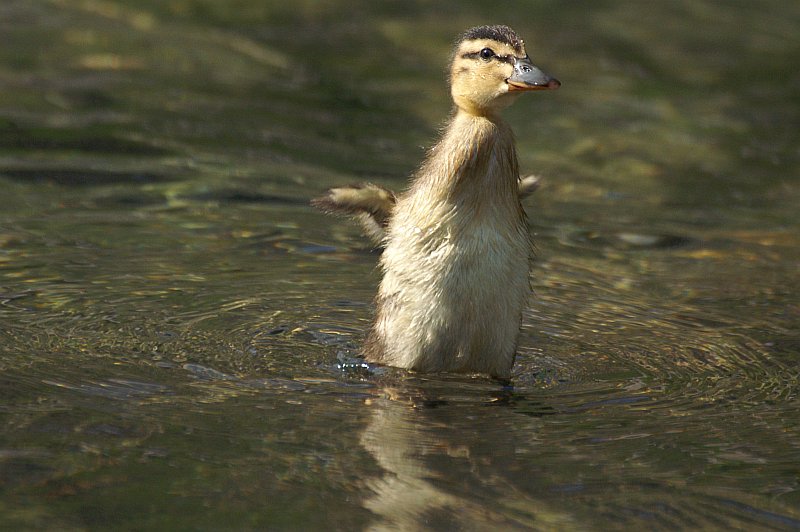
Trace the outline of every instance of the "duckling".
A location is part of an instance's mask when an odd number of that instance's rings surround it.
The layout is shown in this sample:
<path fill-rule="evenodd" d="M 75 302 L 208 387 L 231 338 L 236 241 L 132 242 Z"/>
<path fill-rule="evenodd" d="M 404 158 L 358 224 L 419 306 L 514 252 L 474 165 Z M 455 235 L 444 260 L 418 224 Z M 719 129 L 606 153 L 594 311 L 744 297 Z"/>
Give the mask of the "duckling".
<path fill-rule="evenodd" d="M 532 256 L 532 243 L 520 199 L 539 184 L 535 178 L 521 179 L 512 131 L 499 114 L 523 92 L 558 88 L 561 83 L 532 64 L 523 41 L 509 26 L 477 26 L 464 32 L 456 44 L 450 66 L 450 87 L 455 109 L 442 135 L 413 176 L 409 189 L 398 195 L 375 185 L 333 189 L 313 203 L 327 210 L 355 214 L 373 239 L 382 242 L 384 250 L 380 260 L 383 276 L 376 299 L 376 316 L 363 348 L 366 361 L 424 372 L 448 371 L 486 374 L 501 379 L 509 378 L 515 355 L 522 314 L 530 293 L 529 273 Z"/>

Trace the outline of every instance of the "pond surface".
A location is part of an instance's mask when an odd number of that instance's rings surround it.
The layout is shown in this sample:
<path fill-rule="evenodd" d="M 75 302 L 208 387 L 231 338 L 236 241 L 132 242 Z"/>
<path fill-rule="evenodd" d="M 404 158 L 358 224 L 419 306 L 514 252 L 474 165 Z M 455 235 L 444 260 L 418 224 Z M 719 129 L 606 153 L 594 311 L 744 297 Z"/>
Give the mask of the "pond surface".
<path fill-rule="evenodd" d="M 800 529 L 800 235 L 800 74 L 800 4 L 787 1 L 597 2 L 587 6 L 551 1 L 504 7 L 478 2 L 390 2 L 382 4 L 300 0 L 279 7 L 252 0 L 5 0 L 0 7 L 0 187 L 0 529 L 229 529 L 583 529 Z M 531 277 L 534 288 L 510 387 L 478 376 L 420 375 L 392 369 L 360 367 L 358 347 L 371 318 L 378 255 L 350 222 L 312 211 L 307 201 L 330 186 L 369 180 L 400 190 L 445 121 L 450 104 L 443 76 L 451 41 L 470 25 L 507 22 L 525 38 L 534 60 L 564 83 L 560 91 L 528 95 L 509 110 L 524 171 L 543 175 L 544 185 L 526 205 L 538 255 Z"/>

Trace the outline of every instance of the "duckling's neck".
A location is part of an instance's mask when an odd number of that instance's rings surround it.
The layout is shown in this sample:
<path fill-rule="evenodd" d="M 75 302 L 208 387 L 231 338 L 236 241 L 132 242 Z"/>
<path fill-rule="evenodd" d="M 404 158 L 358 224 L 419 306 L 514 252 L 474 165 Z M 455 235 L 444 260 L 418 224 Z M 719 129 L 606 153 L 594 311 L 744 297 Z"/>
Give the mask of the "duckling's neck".
<path fill-rule="evenodd" d="M 519 173 L 513 134 L 509 126 L 497 115 L 477 115 L 458 108 L 444 131 L 442 138 L 432 150 L 418 172 L 414 187 L 430 199 L 456 201 L 469 199 L 490 201 L 495 197 L 514 203 L 518 203 L 517 188 Z"/>

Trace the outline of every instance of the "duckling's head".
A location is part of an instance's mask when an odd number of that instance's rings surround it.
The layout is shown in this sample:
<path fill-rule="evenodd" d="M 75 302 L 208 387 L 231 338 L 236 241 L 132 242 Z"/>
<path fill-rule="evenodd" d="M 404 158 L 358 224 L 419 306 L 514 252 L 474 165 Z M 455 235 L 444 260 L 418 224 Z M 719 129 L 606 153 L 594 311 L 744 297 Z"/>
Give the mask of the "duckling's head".
<path fill-rule="evenodd" d="M 518 95 L 525 91 L 555 89 L 560 86 L 560 82 L 546 74 L 532 63 L 525 49 L 524 43 L 511 28 L 501 25 L 476 27 L 466 31 L 459 40 L 456 46 L 452 61 L 450 75 L 451 94 L 456 105 L 462 110 L 471 114 L 482 116 L 492 114 L 511 104 Z"/>

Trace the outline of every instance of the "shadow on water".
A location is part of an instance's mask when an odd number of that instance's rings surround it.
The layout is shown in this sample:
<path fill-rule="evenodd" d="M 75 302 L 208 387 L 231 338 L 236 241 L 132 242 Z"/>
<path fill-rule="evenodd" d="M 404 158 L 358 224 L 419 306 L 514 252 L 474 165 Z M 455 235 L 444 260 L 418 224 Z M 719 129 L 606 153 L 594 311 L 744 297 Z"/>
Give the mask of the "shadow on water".
<path fill-rule="evenodd" d="M 24 182 L 42 182 L 68 186 L 93 186 L 120 183 L 150 183 L 163 181 L 170 177 L 146 173 L 130 172 L 59 169 L 24 169 L 4 170 L 0 169 L 0 176 Z"/>
<path fill-rule="evenodd" d="M 130 139 L 117 138 L 113 136 L 116 132 L 112 129 L 105 131 L 98 127 L 96 131 L 81 131 L 74 128 L 54 129 L 23 129 L 13 122 L 4 124 L 0 123 L 0 150 L 9 151 L 27 151 L 50 150 L 76 151 L 94 153 L 139 156 L 161 156 L 170 155 L 168 150 Z"/>
<path fill-rule="evenodd" d="M 39 529 L 452 529 L 705 529 L 800 529 L 798 398 L 800 308 L 796 296 L 798 253 L 798 28 L 800 8 L 787 2 L 567 5 L 562 2 L 498 5 L 475 2 L 353 4 L 303 1 L 287 4 L 241 1 L 6 0 L 0 7 L 0 84 L 0 186 L 0 508 L 0 528 Z M 443 73 L 453 37 L 470 25 L 507 21 L 525 36 L 533 57 L 565 82 L 558 92 L 519 101 L 508 116 L 517 136 L 522 168 L 543 174 L 543 185 L 526 206 L 538 253 L 531 278 L 535 293 L 524 319 L 513 379 L 508 385 L 472 376 L 423 375 L 365 366 L 356 355 L 372 316 L 377 256 L 353 225 L 312 211 L 306 201 L 329 186 L 369 180 L 400 190 L 450 109 Z"/>

